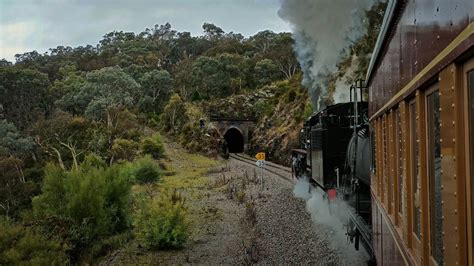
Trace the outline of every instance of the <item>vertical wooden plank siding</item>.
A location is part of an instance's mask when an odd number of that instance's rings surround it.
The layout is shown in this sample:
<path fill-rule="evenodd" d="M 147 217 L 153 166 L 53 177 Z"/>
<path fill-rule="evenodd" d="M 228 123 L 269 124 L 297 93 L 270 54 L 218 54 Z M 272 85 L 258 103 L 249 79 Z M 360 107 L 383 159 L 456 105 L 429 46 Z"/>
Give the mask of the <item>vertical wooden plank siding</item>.
<path fill-rule="evenodd" d="M 382 118 L 381 116 L 379 125 L 380 143 L 380 149 L 381 147 L 380 154 L 380 167 L 381 165 L 380 172 L 380 188 L 381 188 L 379 197 L 382 204 L 384 203 L 384 199 L 385 199 L 384 195 L 386 190 L 385 185 L 385 166 L 383 160 L 384 156 L 384 152 L 383 133 L 383 116 Z"/>
<path fill-rule="evenodd" d="M 411 209 L 408 209 L 408 201 L 409 195 L 408 191 L 411 191 L 411 186 L 409 186 L 410 182 L 408 178 L 410 168 L 409 167 L 409 154 L 410 152 L 407 144 L 409 140 L 408 133 L 408 116 L 407 105 L 405 101 L 400 102 L 400 114 L 402 134 L 402 142 L 404 146 L 403 154 L 399 155 L 403 157 L 403 163 L 405 167 L 402 169 L 404 178 L 403 183 L 403 188 L 402 188 L 405 192 L 402 199 L 403 205 L 403 213 L 401 222 L 402 226 L 402 238 L 407 246 L 410 247 L 409 240 L 409 232 L 408 228 L 411 228 L 410 218 L 411 220 Z"/>
<path fill-rule="evenodd" d="M 378 119 L 374 121 L 375 126 L 374 129 L 375 132 L 374 137 L 375 135 L 376 149 L 375 158 L 376 170 L 375 174 L 376 180 L 375 185 L 376 187 L 375 194 L 378 198 L 380 191 L 380 183 L 379 185 L 380 179 L 379 177 L 380 173 L 380 164 L 379 160 L 380 148 L 379 136 L 378 127 Z"/>
<path fill-rule="evenodd" d="M 370 124 L 371 132 L 370 137 L 371 135 L 371 145 L 373 145 L 372 150 L 373 154 L 371 160 L 373 160 L 373 169 L 371 172 L 371 182 L 370 187 L 372 191 L 376 196 L 377 192 L 377 188 L 376 167 L 377 163 L 376 160 L 377 148 L 378 150 L 376 139 L 376 133 L 375 129 L 376 127 L 376 123 L 377 122 L 373 121 Z"/>
<path fill-rule="evenodd" d="M 383 202 L 384 185 L 384 181 L 383 179 L 384 175 L 383 173 L 384 169 L 383 160 L 383 154 L 382 127 L 382 119 L 379 119 L 379 141 L 380 145 L 379 156 L 379 166 L 380 164 L 379 173 L 379 188 L 380 186 L 379 196 L 380 202 Z"/>
<path fill-rule="evenodd" d="M 384 170 L 383 157 L 384 149 L 382 131 L 383 133 L 383 117 L 380 117 L 379 120 L 379 133 L 380 153 L 379 160 L 380 172 L 380 176 L 379 174 L 380 182 L 380 190 L 379 199 L 381 203 L 382 205 L 384 201 L 384 189 L 385 191 L 384 184 Z"/>
<path fill-rule="evenodd" d="M 383 149 L 383 193 L 384 191 L 383 197 L 383 201 L 385 209 L 388 213 L 388 196 L 389 192 L 388 173 L 389 168 L 388 163 L 388 154 L 387 147 L 388 149 L 387 140 L 387 114 L 384 114 L 384 115 L 382 119 L 382 125 L 383 145 L 382 143 Z"/>
<path fill-rule="evenodd" d="M 465 209 L 466 213 L 460 213 L 466 215 L 465 219 L 460 218 L 467 223 L 460 230 L 460 232 L 466 231 L 464 238 L 461 233 L 460 244 L 460 250 L 467 249 L 467 254 L 466 265 L 474 265 L 473 244 L 473 220 L 474 218 L 472 202 L 473 204 L 473 185 L 472 183 L 474 178 L 471 167 L 472 167 L 471 162 L 474 155 L 471 153 L 474 139 L 471 138 L 471 117 L 472 113 L 471 106 L 473 100 L 468 85 L 468 73 L 474 70 L 474 56 L 466 62 L 465 62 L 463 66 L 456 69 L 455 72 L 459 72 L 456 76 L 456 82 L 455 86 L 456 92 L 456 99 L 465 106 L 457 105 L 456 108 L 456 113 L 461 112 L 465 113 L 463 124 L 460 124 L 463 126 L 464 138 L 462 139 L 459 138 L 461 134 L 457 134 L 458 141 L 457 142 L 456 151 L 464 151 L 464 156 L 460 152 L 455 156 L 462 157 L 464 160 L 465 178 L 463 183 L 465 188 L 464 190 L 459 191 L 459 201 L 461 201 L 464 195 L 464 199 L 465 205 L 460 204 L 459 210 Z M 462 84 L 462 94 L 459 88 Z M 456 132 L 460 133 L 461 129 L 460 127 Z M 462 175 L 459 175 L 459 179 L 462 179 Z M 462 148 L 463 144 L 466 145 L 464 149 Z M 464 101 L 461 101 L 461 97 L 463 97 Z M 458 115 L 456 119 L 460 119 Z"/>
<path fill-rule="evenodd" d="M 405 125 L 406 147 L 405 151 L 406 157 L 406 191 L 407 191 L 406 196 L 406 208 L 407 230 L 408 246 L 411 250 L 414 247 L 412 239 L 413 231 L 413 200 L 412 193 L 413 189 L 412 185 L 413 181 L 412 171 L 413 173 L 412 164 L 412 151 L 410 134 L 411 134 L 410 110 L 410 106 L 409 102 L 405 102 Z"/>
<path fill-rule="evenodd" d="M 394 208 L 395 224 L 400 228 L 399 205 L 400 200 L 399 197 L 399 168 L 400 166 L 399 159 L 401 155 L 400 148 L 401 150 L 401 146 L 399 145 L 400 133 L 398 132 L 400 120 L 399 115 L 399 108 L 397 107 L 393 113 L 393 128 L 392 133 L 393 131 L 393 148 L 394 152 L 393 153 L 394 183 Z"/>
<path fill-rule="evenodd" d="M 393 153 L 394 155 L 393 142 L 393 110 L 389 111 L 387 121 L 388 119 L 387 134 L 387 142 L 388 148 L 387 146 L 388 158 L 388 175 L 387 173 L 388 179 L 388 212 L 392 217 L 392 222 L 393 224 L 394 204 L 393 200 L 394 192 L 394 169 L 393 165 L 394 159 Z"/>
<path fill-rule="evenodd" d="M 421 265 L 429 265 L 429 247 L 428 238 L 429 232 L 428 227 L 429 221 L 428 208 L 429 210 L 428 201 L 428 193 L 429 187 L 427 175 L 427 148 L 426 144 L 427 134 L 425 124 L 426 126 L 425 106 L 426 104 L 424 92 L 420 91 L 417 91 L 416 96 L 416 102 L 418 113 L 417 119 L 418 131 L 417 141 L 419 148 L 419 158 L 420 171 L 419 176 L 420 174 L 421 198 L 421 239 L 422 246 L 420 251 L 421 257 Z"/>
<path fill-rule="evenodd" d="M 466 143 L 464 142 L 465 136 L 465 129 L 470 127 L 469 126 L 467 118 L 467 113 L 464 112 L 464 106 L 466 103 L 467 98 L 464 98 L 464 79 L 463 68 L 453 63 L 449 72 L 455 75 L 453 86 L 451 88 L 455 93 L 455 101 L 454 112 L 456 116 L 456 136 L 454 141 L 456 149 L 456 174 L 458 189 L 456 193 L 457 202 L 458 224 L 459 222 L 458 231 L 459 242 L 457 247 L 458 249 L 459 265 L 467 264 L 467 260 L 466 256 L 468 247 L 467 242 L 468 235 L 467 234 L 467 199 L 466 190 L 461 188 L 466 188 L 466 177 L 468 174 L 466 170 Z"/>
<path fill-rule="evenodd" d="M 430 265 L 434 263 L 430 258 L 430 228 L 429 201 L 428 158 L 426 98 L 424 90 L 417 90 L 415 98 L 417 114 L 416 119 L 417 130 L 416 143 L 418 151 L 421 221 L 420 243 L 416 244 L 412 239 L 413 215 L 413 199 L 411 194 L 413 182 L 412 167 L 416 167 L 410 163 L 412 154 L 409 147 L 410 137 L 410 115 L 408 102 L 404 101 L 399 102 L 398 109 L 392 110 L 373 121 L 373 125 L 375 137 L 375 162 L 377 167 L 373 175 L 374 179 L 373 188 L 375 196 L 380 199 L 381 205 L 389 216 L 399 228 L 398 232 L 401 236 L 404 245 L 415 250 L 421 257 L 413 257 L 418 265 Z M 466 172 L 466 149 L 465 144 L 467 121 L 465 111 L 466 92 L 463 85 L 464 79 L 462 67 L 454 64 L 439 72 L 441 155 L 443 226 L 443 237 L 444 264 L 449 265 L 465 265 L 469 262 L 467 245 L 468 239 L 467 217 Z M 404 179 L 402 189 L 408 193 L 399 195 L 399 180 L 401 173 Z M 399 216 L 398 207 L 401 201 L 403 209 L 403 215 Z M 398 122 L 401 127 L 401 135 L 398 131 Z M 400 143 L 406 148 L 401 150 Z M 398 161 L 401 155 L 404 161 Z M 402 162 L 405 167 L 399 167 Z"/>
<path fill-rule="evenodd" d="M 380 199 L 380 195 L 382 190 L 380 182 L 380 178 L 382 169 L 382 165 L 380 161 L 380 156 L 382 148 L 380 138 L 380 119 L 376 119 L 378 120 L 375 120 L 375 138 L 377 141 L 377 152 L 376 156 L 377 164 L 377 168 L 375 174 L 377 177 L 377 192 L 376 196 Z"/>
<path fill-rule="evenodd" d="M 380 123 L 380 119 L 376 119 L 376 130 L 377 148 L 378 146 L 377 153 L 377 173 L 376 171 L 377 177 L 377 185 L 378 187 L 377 192 L 377 196 L 380 200 L 381 199 L 382 191 L 382 182 L 381 184 L 382 171 L 383 165 L 382 167 L 381 158 L 382 151 L 381 138 L 380 127 L 381 127 Z"/>
<path fill-rule="evenodd" d="M 441 163 L 442 171 L 442 196 L 443 200 L 442 204 L 443 210 L 443 234 L 450 237 L 444 237 L 444 241 L 443 245 L 445 262 L 448 265 L 454 265 L 459 262 L 459 223 L 457 205 L 457 193 L 459 189 L 456 181 L 457 177 L 456 156 L 456 143 L 455 143 L 457 127 L 455 109 L 456 105 L 455 94 L 455 74 L 450 71 L 455 66 L 451 66 L 440 72 L 439 78 L 441 127 L 441 149 L 442 159 Z"/>

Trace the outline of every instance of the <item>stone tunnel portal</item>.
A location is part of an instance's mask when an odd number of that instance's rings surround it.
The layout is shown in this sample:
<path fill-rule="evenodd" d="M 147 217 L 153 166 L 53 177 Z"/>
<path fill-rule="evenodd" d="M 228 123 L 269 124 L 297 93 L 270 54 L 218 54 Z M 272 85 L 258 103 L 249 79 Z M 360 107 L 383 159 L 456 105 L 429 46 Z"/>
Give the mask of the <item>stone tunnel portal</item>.
<path fill-rule="evenodd" d="M 227 145 L 229 153 L 242 153 L 244 150 L 244 137 L 240 130 L 234 127 L 232 127 L 228 129 L 224 135 L 224 138 L 227 143 Z"/>

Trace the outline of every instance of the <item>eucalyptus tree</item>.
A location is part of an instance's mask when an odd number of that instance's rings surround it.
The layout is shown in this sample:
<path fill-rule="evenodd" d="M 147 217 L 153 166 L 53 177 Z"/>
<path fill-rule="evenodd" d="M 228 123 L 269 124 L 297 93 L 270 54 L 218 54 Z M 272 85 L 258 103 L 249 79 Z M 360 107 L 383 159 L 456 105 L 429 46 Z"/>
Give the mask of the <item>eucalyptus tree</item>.
<path fill-rule="evenodd" d="M 152 112 L 156 113 L 156 111 L 160 110 L 165 102 L 169 99 L 170 94 L 172 90 L 173 80 L 171 76 L 168 71 L 164 70 L 154 70 L 144 74 L 140 79 L 139 82 L 141 85 L 141 91 L 143 95 L 139 102 L 140 107 L 143 111 Z"/>

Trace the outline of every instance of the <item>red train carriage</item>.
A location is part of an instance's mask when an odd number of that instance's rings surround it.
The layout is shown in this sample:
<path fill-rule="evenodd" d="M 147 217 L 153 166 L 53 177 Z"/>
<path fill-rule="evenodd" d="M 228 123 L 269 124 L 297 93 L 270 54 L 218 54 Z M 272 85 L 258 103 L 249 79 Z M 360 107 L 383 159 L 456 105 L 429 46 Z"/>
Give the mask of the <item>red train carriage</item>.
<path fill-rule="evenodd" d="M 403 1 L 390 1 L 366 79 L 369 90 L 369 111 L 371 130 L 374 137 L 374 164 L 371 176 L 373 244 L 377 264 L 456 265 L 473 265 L 474 183 L 474 0 L 408 0 Z"/>

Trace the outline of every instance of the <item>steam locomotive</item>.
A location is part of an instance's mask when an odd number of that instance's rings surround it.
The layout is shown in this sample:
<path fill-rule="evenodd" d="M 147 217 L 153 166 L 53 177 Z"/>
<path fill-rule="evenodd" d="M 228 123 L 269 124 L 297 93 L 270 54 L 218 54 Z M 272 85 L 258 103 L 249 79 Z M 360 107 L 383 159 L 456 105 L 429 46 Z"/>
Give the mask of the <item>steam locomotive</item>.
<path fill-rule="evenodd" d="M 300 148 L 292 150 L 292 171 L 294 177 L 307 179 L 313 186 L 321 188 L 329 196 L 320 200 L 331 200 L 332 195 L 336 195 L 336 199 L 344 202 L 348 213 L 343 217 L 349 217 L 346 221 L 342 221 L 346 226 L 346 234 L 357 251 L 361 243 L 369 254 L 372 254 L 371 225 L 370 165 L 370 142 L 368 118 L 368 103 L 357 98 L 357 92 L 362 96 L 364 88 L 353 86 L 351 90 L 351 101 L 328 106 L 324 109 L 314 114 L 305 122 L 300 134 Z"/>

